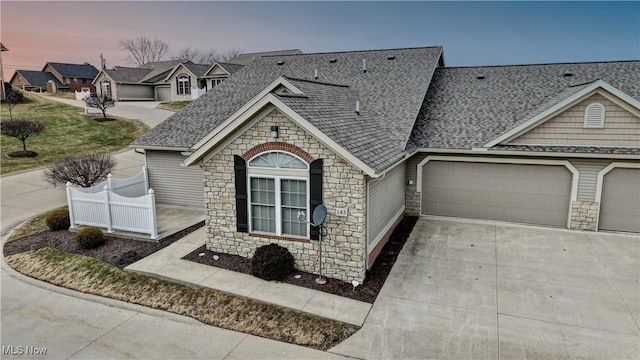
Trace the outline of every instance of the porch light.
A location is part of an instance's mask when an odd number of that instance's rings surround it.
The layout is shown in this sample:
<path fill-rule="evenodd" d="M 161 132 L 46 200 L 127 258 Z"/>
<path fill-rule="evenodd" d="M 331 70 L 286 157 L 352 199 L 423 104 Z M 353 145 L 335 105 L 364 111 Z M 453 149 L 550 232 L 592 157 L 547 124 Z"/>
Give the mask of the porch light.
<path fill-rule="evenodd" d="M 274 138 L 278 138 L 279 128 L 278 126 L 271 126 L 271 136 Z"/>

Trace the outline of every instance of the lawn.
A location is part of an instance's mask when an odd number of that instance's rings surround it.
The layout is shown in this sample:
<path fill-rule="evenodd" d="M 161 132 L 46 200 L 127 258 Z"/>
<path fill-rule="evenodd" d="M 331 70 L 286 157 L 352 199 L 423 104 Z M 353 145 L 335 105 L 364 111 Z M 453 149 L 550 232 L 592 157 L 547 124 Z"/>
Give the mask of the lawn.
<path fill-rule="evenodd" d="M 162 102 L 156 107 L 159 109 L 169 110 L 172 111 L 176 111 L 176 112 L 180 110 L 189 104 L 192 101 L 174 101 L 172 102 Z"/>
<path fill-rule="evenodd" d="M 22 144 L 18 139 L 1 135 L 1 141 L 0 174 L 7 174 L 13 172 L 47 165 L 68 155 L 89 152 L 113 152 L 125 147 L 138 137 L 148 130 L 147 126 L 138 121 L 119 118 L 117 121 L 97 122 L 90 116 L 85 116 L 83 109 L 56 102 L 37 95 L 25 92 L 25 97 L 31 101 L 24 104 L 17 104 L 13 109 L 13 119 L 39 119 L 46 123 L 45 131 L 36 136 L 26 139 L 27 150 L 34 151 L 40 154 L 35 158 L 12 158 L 7 155 L 12 152 L 22 150 Z M 4 104 L 0 110 L 0 119 L 9 119 L 9 112 Z"/>

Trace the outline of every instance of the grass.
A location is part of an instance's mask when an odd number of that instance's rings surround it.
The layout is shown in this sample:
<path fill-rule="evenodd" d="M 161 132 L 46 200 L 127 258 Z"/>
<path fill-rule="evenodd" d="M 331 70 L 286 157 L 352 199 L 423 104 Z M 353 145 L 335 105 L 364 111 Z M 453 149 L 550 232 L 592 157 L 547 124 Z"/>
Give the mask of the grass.
<path fill-rule="evenodd" d="M 169 110 L 172 111 L 178 111 L 188 105 L 191 101 L 174 101 L 172 102 L 162 102 L 156 107 L 159 109 Z"/>
<path fill-rule="evenodd" d="M 22 144 L 18 139 L 2 135 L 1 140 L 0 174 L 6 174 L 17 171 L 48 165 L 68 155 L 89 152 L 112 152 L 123 148 L 149 129 L 139 121 L 124 119 L 108 122 L 96 122 L 92 117 L 83 115 L 83 109 L 53 101 L 38 95 L 24 92 L 25 97 L 29 99 L 30 103 L 18 104 L 13 108 L 13 119 L 39 119 L 46 123 L 45 131 L 36 136 L 26 139 L 27 149 L 39 153 L 36 158 L 10 158 L 7 153 L 22 150 Z M 0 113 L 1 119 L 9 119 L 9 113 L 5 106 L 1 106 Z"/>
<path fill-rule="evenodd" d="M 13 230 L 11 236 L 7 239 L 5 243 L 7 243 L 40 233 L 49 229 L 45 221 L 46 216 L 49 212 L 35 217 L 34 217 L 25 222 Z M 50 211 L 61 210 L 66 210 L 69 208 L 66 206 L 59 208 Z"/>
<path fill-rule="evenodd" d="M 114 266 L 94 258 L 63 252 L 50 248 L 7 256 L 6 261 L 11 267 L 24 274 L 56 285 L 83 292 L 146 306 L 194 318 L 206 324 L 317 349 L 325 350 L 345 339 L 357 331 L 358 327 L 332 320 L 302 313 L 289 309 L 222 293 L 213 290 L 176 283 L 139 274 L 126 272 Z"/>
<path fill-rule="evenodd" d="M 49 96 L 67 99 L 75 99 L 75 93 L 73 92 L 59 92 L 55 93 L 51 93 L 47 94 Z"/>

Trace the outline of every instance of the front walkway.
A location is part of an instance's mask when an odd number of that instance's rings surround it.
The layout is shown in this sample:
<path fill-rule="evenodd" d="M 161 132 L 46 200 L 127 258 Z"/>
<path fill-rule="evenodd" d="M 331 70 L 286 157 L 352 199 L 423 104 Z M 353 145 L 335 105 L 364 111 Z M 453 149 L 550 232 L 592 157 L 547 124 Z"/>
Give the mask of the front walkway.
<path fill-rule="evenodd" d="M 638 359 L 640 355 L 640 272 L 640 236 L 634 235 L 575 231 L 482 221 L 429 218 L 420 218 L 395 264 L 362 329 L 329 351 L 338 354 L 368 359 Z"/>
<path fill-rule="evenodd" d="M 201 228 L 169 246 L 137 262 L 126 267 L 125 270 L 218 290 L 227 293 L 281 306 L 359 326 L 363 324 L 371 308 L 371 304 L 314 290 L 288 284 L 263 280 L 253 276 L 180 259 L 205 243 L 205 228 Z"/>

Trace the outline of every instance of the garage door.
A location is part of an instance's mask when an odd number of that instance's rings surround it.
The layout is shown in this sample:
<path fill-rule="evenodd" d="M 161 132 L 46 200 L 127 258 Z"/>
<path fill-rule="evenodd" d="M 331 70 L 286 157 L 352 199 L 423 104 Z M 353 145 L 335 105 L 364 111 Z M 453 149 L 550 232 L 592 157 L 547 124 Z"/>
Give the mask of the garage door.
<path fill-rule="evenodd" d="M 423 214 L 492 220 L 566 227 L 569 209 L 572 173 L 563 166 L 508 164 L 469 162 L 429 161 L 423 166 L 422 181 L 422 203 L 421 210 Z"/>
<path fill-rule="evenodd" d="M 615 168 L 608 173 L 603 178 L 603 183 L 600 210 L 599 229 L 608 230 L 636 232 L 640 232 L 640 169 Z"/>
<path fill-rule="evenodd" d="M 157 99 L 157 101 L 171 101 L 171 87 L 156 87 Z"/>

